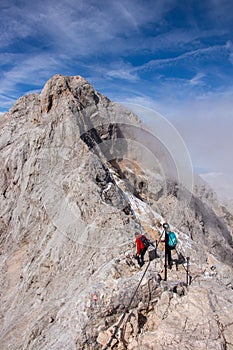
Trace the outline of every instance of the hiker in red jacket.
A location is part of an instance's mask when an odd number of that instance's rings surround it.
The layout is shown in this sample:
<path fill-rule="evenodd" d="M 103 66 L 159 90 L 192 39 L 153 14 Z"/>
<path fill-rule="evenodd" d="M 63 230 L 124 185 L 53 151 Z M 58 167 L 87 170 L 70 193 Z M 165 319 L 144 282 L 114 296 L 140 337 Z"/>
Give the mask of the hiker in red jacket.
<path fill-rule="evenodd" d="M 150 244 L 150 242 L 146 236 L 137 232 L 135 232 L 136 242 L 136 258 L 140 267 L 142 267 L 143 266 L 145 262 L 144 260 L 144 256 Z"/>

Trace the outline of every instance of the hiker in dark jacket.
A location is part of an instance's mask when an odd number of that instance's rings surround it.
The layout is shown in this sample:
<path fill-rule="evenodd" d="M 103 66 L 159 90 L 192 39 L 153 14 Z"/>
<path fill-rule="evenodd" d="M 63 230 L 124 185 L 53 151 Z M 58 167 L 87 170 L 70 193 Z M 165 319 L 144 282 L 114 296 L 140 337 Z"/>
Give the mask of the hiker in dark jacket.
<path fill-rule="evenodd" d="M 144 256 L 150 244 L 150 242 L 146 236 L 137 232 L 135 233 L 136 241 L 136 258 L 140 267 L 142 267 L 143 266 L 145 262 L 144 260 Z"/>

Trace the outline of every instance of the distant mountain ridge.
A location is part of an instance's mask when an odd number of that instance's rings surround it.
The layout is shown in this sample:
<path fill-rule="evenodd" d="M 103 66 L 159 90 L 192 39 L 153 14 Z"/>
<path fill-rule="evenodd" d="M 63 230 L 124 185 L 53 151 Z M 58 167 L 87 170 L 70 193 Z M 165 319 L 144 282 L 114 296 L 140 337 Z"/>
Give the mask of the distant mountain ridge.
<path fill-rule="evenodd" d="M 228 209 L 231 213 L 233 216 L 233 192 L 231 180 L 229 177 L 222 173 L 205 173 L 200 176 L 214 189 L 214 191 L 217 193 L 220 203 Z"/>
<path fill-rule="evenodd" d="M 197 176 L 192 194 L 179 182 L 175 172 L 176 167 L 136 115 L 98 92 L 81 76 L 67 77 L 56 75 L 46 83 L 41 93 L 24 96 L 17 101 L 11 110 L 0 117 L 0 161 L 2 172 L 0 180 L 1 210 L 0 224 L 1 310 L 0 349 L 36 349 L 104 349 L 109 340 L 122 313 L 126 311 L 126 318 L 109 348 L 134 350 L 139 349 L 228 349 L 233 349 L 233 277 L 232 264 L 233 258 L 232 215 L 220 205 L 213 191 Z M 145 232 L 155 242 L 162 234 L 161 223 L 168 220 L 178 239 L 178 252 L 190 259 L 191 286 L 186 284 L 186 264 L 168 271 L 168 281 L 163 281 L 164 271 L 164 247 L 161 242 L 158 247 L 158 258 L 152 261 L 129 310 L 125 310 L 146 267 L 140 269 L 135 259 L 134 231 Z M 157 163 L 148 158 L 148 154 L 156 155 Z"/>

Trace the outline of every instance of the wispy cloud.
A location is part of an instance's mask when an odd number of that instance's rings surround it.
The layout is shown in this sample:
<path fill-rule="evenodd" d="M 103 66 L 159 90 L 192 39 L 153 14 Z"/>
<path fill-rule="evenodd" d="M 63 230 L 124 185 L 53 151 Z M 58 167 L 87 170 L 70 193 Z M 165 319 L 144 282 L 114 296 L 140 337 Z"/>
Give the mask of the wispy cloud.
<path fill-rule="evenodd" d="M 6 47 L 15 42 L 15 40 L 24 38 L 28 36 L 30 32 L 30 27 L 27 22 L 27 21 L 21 19 L 22 15 L 20 9 L 15 4 L 11 2 L 3 1 L 0 5 L 1 16 L 0 27 L 1 32 L 0 41 L 0 45 L 2 48 L 6 46 Z"/>
<path fill-rule="evenodd" d="M 231 40 L 229 40 L 226 45 L 227 50 L 228 48 L 229 56 L 229 60 L 232 65 L 233 63 L 233 44 Z"/>
<path fill-rule="evenodd" d="M 7 110 L 12 106 L 16 99 L 16 97 L 12 97 L 6 96 L 5 95 L 0 93 L 1 108 L 4 110 L 4 109 Z M 0 113 L 1 115 L 1 111 Z"/>
<path fill-rule="evenodd" d="M 170 7 L 171 0 L 164 4 L 156 4 L 152 1 L 148 1 L 147 7 L 139 0 L 125 2 L 121 1 L 107 3 L 103 0 L 96 3 L 89 1 L 62 0 L 55 4 L 50 1 L 44 0 L 33 2 L 22 1 L 21 4 L 11 0 L 0 2 L 1 14 L 0 28 L 1 32 L 0 43 L 1 48 L 6 50 L 0 56 L 0 67 L 3 73 L 0 79 L 0 92 L 17 95 L 18 85 L 23 83 L 36 86 L 43 85 L 50 76 L 58 72 L 71 75 L 75 70 L 74 65 L 78 74 L 90 74 L 90 70 L 96 69 L 96 74 L 100 73 L 99 79 L 104 73 L 107 80 L 119 79 L 131 82 L 138 80 L 137 73 L 132 71 L 130 67 L 122 64 L 114 67 L 109 61 L 115 54 L 120 56 L 124 53 L 137 48 L 139 42 L 143 43 L 143 38 L 140 32 L 140 28 L 151 21 L 161 19 L 163 15 Z M 86 65 L 86 59 L 88 59 L 89 71 L 81 69 Z M 109 69 L 103 69 L 106 64 L 110 65 Z"/>
<path fill-rule="evenodd" d="M 15 5 L 13 1 L 9 1 L 9 5 L 3 6 L 2 13 L 2 20 L 0 24 L 0 29 L 3 34 L 0 41 L 1 45 L 9 45 L 18 39 L 32 39 L 37 36 L 38 43 L 43 45 L 44 41 L 51 48 L 56 51 L 67 48 L 71 51 L 71 55 L 75 53 L 84 56 L 97 51 L 110 51 L 119 48 L 117 39 L 119 38 L 126 43 L 127 39 L 133 35 L 137 34 L 141 37 L 140 28 L 151 21 L 159 21 L 165 12 L 170 8 L 172 1 L 167 1 L 166 5 L 158 2 L 148 1 L 146 6 L 142 1 L 135 0 L 112 2 L 100 1 L 97 3 L 90 1 L 79 1 L 65 0 L 57 2 L 55 7 L 53 2 L 44 0 L 40 0 L 36 2 L 23 2 L 19 5 Z M 104 43 L 109 43 L 107 45 L 100 47 Z M 113 43 L 112 39 L 116 39 Z"/>
<path fill-rule="evenodd" d="M 190 80 L 190 85 L 195 86 L 205 85 L 204 81 L 203 80 L 204 76 L 205 78 L 205 74 L 204 74 L 200 72 L 198 73 L 191 79 Z"/>
<path fill-rule="evenodd" d="M 106 77 L 114 78 L 119 79 L 130 81 L 134 81 L 138 80 L 138 77 L 129 70 L 119 69 L 115 70 L 109 71 L 106 73 Z"/>
<path fill-rule="evenodd" d="M 55 72 L 61 63 L 61 59 L 56 59 L 46 54 L 42 55 L 32 55 L 26 58 L 25 56 L 20 56 L 20 58 L 14 66 L 3 74 L 3 76 L 0 80 L 0 91 L 1 93 L 13 91 L 16 84 L 26 84 L 34 86 L 41 84 L 47 73 L 53 70 Z"/>
<path fill-rule="evenodd" d="M 155 59 L 151 60 L 144 64 L 139 67 L 136 67 L 135 70 L 144 70 L 151 69 L 157 67 L 162 67 L 177 63 L 178 62 L 184 61 L 189 59 L 194 61 L 195 59 L 205 57 L 210 55 L 214 53 L 221 54 L 226 51 L 226 46 L 225 44 L 223 45 L 218 45 L 210 46 L 194 50 L 188 51 L 176 56 L 162 59 Z"/>
<path fill-rule="evenodd" d="M 134 72 L 134 70 L 131 64 L 130 63 L 126 63 L 121 60 L 121 61 L 114 62 L 110 64 L 107 68 L 108 69 L 102 69 L 104 77 L 105 76 L 108 80 L 108 78 L 113 79 L 120 79 L 133 82 L 139 80 L 139 78 L 136 72 Z"/>

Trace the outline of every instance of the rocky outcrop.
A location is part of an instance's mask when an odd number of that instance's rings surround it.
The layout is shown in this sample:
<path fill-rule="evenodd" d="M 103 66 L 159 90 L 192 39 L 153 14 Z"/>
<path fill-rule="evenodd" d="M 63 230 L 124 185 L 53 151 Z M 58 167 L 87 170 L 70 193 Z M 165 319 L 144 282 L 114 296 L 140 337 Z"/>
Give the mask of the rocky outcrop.
<path fill-rule="evenodd" d="M 198 185 L 192 194 L 171 174 L 170 161 L 143 124 L 133 113 L 114 103 L 99 93 L 82 77 L 65 77 L 58 75 L 48 81 L 40 94 L 25 96 L 18 100 L 12 109 L 0 118 L 0 161 L 2 172 L 0 183 L 1 208 L 0 226 L 1 310 L 0 349 L 103 349 L 109 341 L 123 314 L 122 323 L 110 345 L 114 349 L 224 349 L 232 349 L 232 260 L 233 252 L 231 228 L 232 220 L 226 210 L 219 205 L 212 191 L 204 184 Z M 168 271 L 168 281 L 163 281 L 164 271 L 164 244 L 159 244 L 156 258 L 147 267 L 139 268 L 134 257 L 134 230 L 146 231 L 153 241 L 161 236 L 161 222 L 168 219 L 179 238 L 178 251 L 185 257 L 190 257 L 191 285 L 186 272 L 186 261 Z M 155 149 L 157 159 L 161 153 L 163 172 L 156 163 L 151 164 L 147 155 Z"/>

